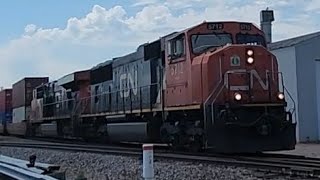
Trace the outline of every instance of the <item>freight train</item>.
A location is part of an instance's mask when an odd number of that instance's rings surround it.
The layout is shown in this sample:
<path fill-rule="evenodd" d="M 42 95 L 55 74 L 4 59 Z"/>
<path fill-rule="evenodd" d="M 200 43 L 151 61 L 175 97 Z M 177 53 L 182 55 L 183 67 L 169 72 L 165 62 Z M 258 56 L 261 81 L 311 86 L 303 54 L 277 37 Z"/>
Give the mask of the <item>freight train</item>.
<path fill-rule="evenodd" d="M 4 130 L 9 134 L 17 134 L 27 136 L 39 136 L 90 139 L 98 140 L 104 143 L 117 142 L 140 142 L 165 143 L 175 148 L 195 151 L 210 149 L 219 152 L 256 152 L 294 149 L 296 142 L 296 124 L 293 119 L 293 112 L 287 110 L 287 97 L 276 57 L 268 50 L 264 33 L 252 23 L 227 21 L 229 22 L 204 22 L 179 32 L 172 33 L 151 42 L 140 45 L 135 52 L 108 60 L 90 69 L 69 74 L 55 81 L 50 81 L 46 78 L 25 78 L 13 87 L 13 122 L 4 121 Z"/>

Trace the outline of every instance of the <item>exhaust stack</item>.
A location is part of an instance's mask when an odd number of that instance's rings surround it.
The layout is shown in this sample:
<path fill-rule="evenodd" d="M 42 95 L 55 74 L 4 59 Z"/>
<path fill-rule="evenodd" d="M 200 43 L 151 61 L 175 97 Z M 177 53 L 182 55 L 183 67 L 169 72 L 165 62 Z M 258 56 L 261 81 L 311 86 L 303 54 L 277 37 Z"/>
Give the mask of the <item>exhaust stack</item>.
<path fill-rule="evenodd" d="M 260 14 L 260 21 L 261 29 L 264 33 L 266 37 L 267 44 L 273 43 L 272 42 L 272 23 L 275 19 L 274 18 L 274 14 L 273 10 L 269 10 L 268 7 L 266 10 L 262 10 Z"/>

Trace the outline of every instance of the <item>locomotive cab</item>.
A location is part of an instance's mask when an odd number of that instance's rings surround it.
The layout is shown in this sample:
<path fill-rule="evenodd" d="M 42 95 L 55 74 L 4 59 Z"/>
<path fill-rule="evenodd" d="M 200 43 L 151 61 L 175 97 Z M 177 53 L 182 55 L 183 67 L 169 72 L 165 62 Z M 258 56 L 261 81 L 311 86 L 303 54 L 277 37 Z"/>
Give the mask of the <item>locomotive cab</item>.
<path fill-rule="evenodd" d="M 250 152 L 289 149 L 294 149 L 296 141 L 295 132 L 296 124 L 292 122 L 292 112 L 287 111 L 287 100 L 281 74 L 278 70 L 277 58 L 268 50 L 263 32 L 251 23 L 233 22 L 219 22 L 213 23 L 206 22 L 182 32 L 174 34 L 167 38 L 166 59 L 166 92 L 165 105 L 168 107 L 200 105 L 200 109 L 204 112 L 200 115 L 202 130 L 192 122 L 195 121 L 194 112 L 189 115 L 193 119 L 183 123 L 187 125 L 186 132 L 191 131 L 190 138 L 194 141 L 200 141 L 205 148 L 211 148 L 221 152 Z"/>

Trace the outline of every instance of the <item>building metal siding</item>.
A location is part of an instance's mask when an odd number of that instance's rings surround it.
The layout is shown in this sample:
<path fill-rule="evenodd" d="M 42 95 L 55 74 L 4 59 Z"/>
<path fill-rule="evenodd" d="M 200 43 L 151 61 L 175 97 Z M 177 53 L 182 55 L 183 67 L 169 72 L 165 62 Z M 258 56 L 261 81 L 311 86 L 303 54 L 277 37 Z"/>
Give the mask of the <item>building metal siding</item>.
<path fill-rule="evenodd" d="M 294 107 L 294 103 L 295 103 L 296 113 L 296 120 L 298 124 L 297 127 L 297 140 L 299 140 L 299 123 L 300 125 L 299 119 L 300 121 L 299 114 L 299 104 L 298 97 L 297 76 L 297 71 L 296 60 L 295 47 L 285 47 L 287 48 L 277 49 L 272 51 L 272 53 L 276 56 L 278 61 L 279 71 L 283 74 L 284 84 L 285 86 L 288 90 L 294 101 L 294 102 L 290 99 L 289 95 L 285 91 L 285 95 L 288 103 L 287 110 Z"/>
<path fill-rule="evenodd" d="M 284 73 L 284 78 L 286 86 L 295 100 L 297 108 L 297 117 L 298 121 L 297 132 L 298 141 L 303 142 L 320 140 L 320 83 L 319 85 L 320 75 L 318 71 L 320 71 L 320 64 L 315 61 L 316 59 L 320 59 L 320 52 L 317 47 L 320 47 L 320 36 L 311 34 L 305 36 L 294 38 L 296 43 L 292 44 L 290 39 L 281 42 L 277 42 L 271 45 L 272 52 L 278 57 L 280 71 Z M 295 61 L 291 61 L 291 59 L 295 59 Z M 281 47 L 277 45 L 282 44 Z"/>
<path fill-rule="evenodd" d="M 319 125 L 319 121 L 318 117 L 317 106 L 320 102 L 317 102 L 316 82 L 320 80 L 320 79 L 316 79 L 315 59 L 317 59 L 320 57 L 320 53 L 319 49 L 320 45 L 320 37 L 314 38 L 299 44 L 296 47 L 297 67 L 298 87 L 299 105 L 301 122 L 299 127 L 300 129 L 300 136 L 303 141 L 313 141 L 320 140 L 318 127 Z"/>
<path fill-rule="evenodd" d="M 318 137 L 320 140 L 320 122 L 319 124 L 320 120 L 320 58 L 314 61 L 315 65 L 316 79 L 316 93 L 317 107 L 317 111 L 318 133 Z"/>

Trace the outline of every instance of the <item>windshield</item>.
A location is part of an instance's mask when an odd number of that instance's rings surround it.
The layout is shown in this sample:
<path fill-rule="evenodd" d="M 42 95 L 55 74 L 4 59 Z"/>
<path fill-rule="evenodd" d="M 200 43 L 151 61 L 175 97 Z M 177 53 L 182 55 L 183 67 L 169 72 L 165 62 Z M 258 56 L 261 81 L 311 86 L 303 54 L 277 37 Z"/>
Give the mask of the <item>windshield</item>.
<path fill-rule="evenodd" d="M 264 37 L 263 36 L 258 34 L 254 35 L 250 34 L 237 34 L 236 38 L 237 44 L 241 44 L 254 45 L 259 45 L 266 46 L 265 43 Z"/>
<path fill-rule="evenodd" d="M 192 35 L 192 42 L 193 52 L 196 53 L 201 53 L 208 49 L 212 47 L 220 47 L 229 43 L 232 44 L 232 38 L 231 34 L 199 34 L 197 35 Z"/>

